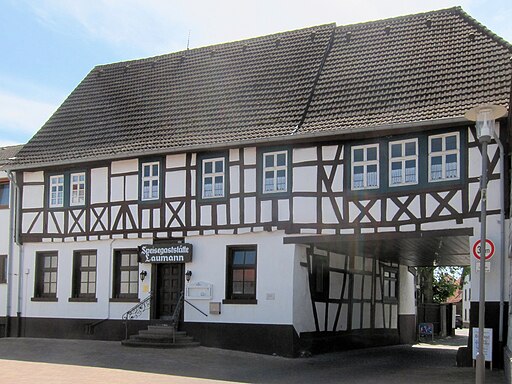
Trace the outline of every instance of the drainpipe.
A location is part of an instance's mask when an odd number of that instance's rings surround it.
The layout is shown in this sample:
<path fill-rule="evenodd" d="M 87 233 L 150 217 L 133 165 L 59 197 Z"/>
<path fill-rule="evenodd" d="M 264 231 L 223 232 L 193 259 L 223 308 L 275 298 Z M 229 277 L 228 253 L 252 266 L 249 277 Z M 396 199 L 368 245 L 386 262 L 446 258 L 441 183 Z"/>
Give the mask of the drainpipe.
<path fill-rule="evenodd" d="M 8 293 L 7 302 L 8 310 L 7 314 L 8 318 L 8 325 L 6 328 L 6 335 L 10 329 L 9 322 L 10 312 L 12 309 L 12 300 L 11 296 L 13 287 L 12 288 L 13 278 L 13 266 L 11 260 L 13 260 L 14 248 L 14 244 L 18 245 L 18 271 L 17 316 L 17 336 L 21 337 L 21 316 L 22 300 L 23 278 L 23 273 L 22 246 L 19 240 L 18 231 L 18 226 L 20 222 L 20 211 L 21 207 L 20 203 L 21 199 L 21 192 L 14 173 L 11 171 L 7 173 L 13 189 L 10 193 L 10 208 L 9 251 L 8 272 L 9 270 L 8 285 Z"/>
<path fill-rule="evenodd" d="M 16 207 L 15 180 L 12 172 L 8 172 L 7 175 L 10 181 L 9 206 L 9 225 L 8 242 L 7 275 L 7 287 L 6 310 L 6 318 L 5 337 L 10 336 L 10 318 L 12 302 L 13 276 L 14 246 L 15 211 Z"/>
<path fill-rule="evenodd" d="M 503 334 L 504 322 L 503 318 L 504 314 L 504 297 L 505 265 L 505 191 L 505 162 L 504 147 L 499 137 L 496 137 L 496 141 L 499 147 L 500 155 L 500 219 L 501 241 L 500 246 L 501 250 L 500 255 L 500 293 L 499 316 L 499 343 L 501 347 L 503 344 Z"/>

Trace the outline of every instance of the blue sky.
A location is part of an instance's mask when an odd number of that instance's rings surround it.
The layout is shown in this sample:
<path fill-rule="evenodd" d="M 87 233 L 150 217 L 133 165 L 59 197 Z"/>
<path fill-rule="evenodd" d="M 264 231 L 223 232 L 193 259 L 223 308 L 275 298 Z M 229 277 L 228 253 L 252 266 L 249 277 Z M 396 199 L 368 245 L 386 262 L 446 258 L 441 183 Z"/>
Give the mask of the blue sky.
<path fill-rule="evenodd" d="M 190 32 L 190 48 L 231 41 L 332 22 L 342 25 L 450 7 L 459 5 L 474 18 L 505 39 L 512 43 L 512 1 L 508 0 L 431 0 L 279 0 L 28 0 L 0 0 L 0 146 L 26 142 L 44 123 L 69 94 L 95 65 L 157 55 L 186 49 Z"/>

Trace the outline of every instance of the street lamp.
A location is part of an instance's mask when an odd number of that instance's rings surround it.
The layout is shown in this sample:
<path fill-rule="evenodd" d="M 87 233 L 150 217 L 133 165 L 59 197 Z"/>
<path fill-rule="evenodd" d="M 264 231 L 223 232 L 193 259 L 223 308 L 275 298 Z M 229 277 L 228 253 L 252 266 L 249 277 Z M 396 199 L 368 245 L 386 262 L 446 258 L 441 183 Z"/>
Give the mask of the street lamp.
<path fill-rule="evenodd" d="M 479 335 L 478 342 L 479 346 L 476 358 L 476 383 L 481 384 L 485 383 L 485 358 L 484 354 L 485 302 L 485 259 L 486 237 L 486 220 L 487 198 L 487 174 L 488 170 L 487 151 L 487 146 L 495 134 L 494 132 L 496 128 L 495 120 L 506 115 L 507 111 L 503 106 L 489 105 L 476 106 L 465 113 L 465 117 L 469 120 L 476 122 L 477 137 L 482 147 L 482 174 L 480 187 L 481 195 L 481 228 L 480 251 L 480 276 L 479 299 L 479 310 L 478 323 Z"/>

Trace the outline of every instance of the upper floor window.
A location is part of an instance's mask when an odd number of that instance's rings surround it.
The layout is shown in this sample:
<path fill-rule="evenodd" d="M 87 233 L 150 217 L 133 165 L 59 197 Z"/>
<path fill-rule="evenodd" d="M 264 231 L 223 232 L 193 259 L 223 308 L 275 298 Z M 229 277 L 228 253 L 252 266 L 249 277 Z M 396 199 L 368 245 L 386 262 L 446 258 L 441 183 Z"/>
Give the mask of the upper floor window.
<path fill-rule="evenodd" d="M 281 151 L 277 152 L 263 153 L 263 193 L 286 192 L 287 190 L 287 151 Z"/>
<path fill-rule="evenodd" d="M 418 180 L 418 143 L 417 139 L 407 140 L 391 142 L 389 144 L 390 161 L 389 166 L 389 175 L 390 173 L 389 182 L 390 186 L 395 186 L 417 184 Z"/>
<path fill-rule="evenodd" d="M 160 184 L 159 186 L 160 176 L 160 162 L 150 162 L 148 163 L 143 163 L 142 166 L 142 201 L 153 200 L 158 200 L 159 198 Z"/>
<path fill-rule="evenodd" d="M 0 183 L 0 208 L 7 208 L 9 205 L 9 182 L 5 182 Z"/>
<path fill-rule="evenodd" d="M 379 149 L 378 144 L 371 144 L 373 145 L 356 146 L 352 147 L 352 166 L 351 170 L 352 190 L 369 189 L 374 189 L 379 187 Z"/>
<path fill-rule="evenodd" d="M 49 207 L 63 207 L 64 203 L 64 175 L 55 175 L 50 177 L 50 201 Z"/>
<path fill-rule="evenodd" d="M 459 160 L 460 155 L 459 138 L 459 132 L 455 133 L 443 134 L 429 137 L 429 181 L 437 181 L 458 179 L 460 177 Z"/>
<path fill-rule="evenodd" d="M 70 197 L 70 205 L 72 206 L 85 205 L 85 190 L 86 186 L 85 177 L 85 171 L 80 173 L 72 173 L 70 176 L 70 186 L 71 190 Z"/>
<path fill-rule="evenodd" d="M 225 175 L 224 166 L 224 158 L 216 158 L 214 159 L 207 159 L 203 160 L 203 164 L 202 187 L 202 198 L 211 198 L 224 197 L 224 179 Z"/>

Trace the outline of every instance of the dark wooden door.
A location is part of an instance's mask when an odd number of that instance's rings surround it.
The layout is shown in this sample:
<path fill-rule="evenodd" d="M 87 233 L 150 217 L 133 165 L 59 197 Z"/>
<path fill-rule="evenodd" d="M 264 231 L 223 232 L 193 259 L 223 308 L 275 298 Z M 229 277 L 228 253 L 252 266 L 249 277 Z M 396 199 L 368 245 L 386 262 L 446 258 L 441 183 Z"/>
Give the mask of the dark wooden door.
<path fill-rule="evenodd" d="M 157 285 L 156 308 L 156 318 L 163 320 L 170 320 L 174 312 L 179 299 L 180 295 L 184 288 L 184 264 L 157 264 Z"/>

